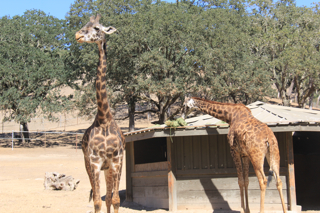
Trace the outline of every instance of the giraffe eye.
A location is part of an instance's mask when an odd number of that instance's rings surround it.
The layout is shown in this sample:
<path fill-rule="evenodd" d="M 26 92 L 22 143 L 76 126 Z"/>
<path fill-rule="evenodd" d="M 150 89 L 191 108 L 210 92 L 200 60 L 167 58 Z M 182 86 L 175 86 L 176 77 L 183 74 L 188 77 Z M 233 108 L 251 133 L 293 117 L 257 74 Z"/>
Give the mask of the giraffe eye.
<path fill-rule="evenodd" d="M 94 27 L 95 30 L 98 31 L 100 30 L 99 27 Z"/>

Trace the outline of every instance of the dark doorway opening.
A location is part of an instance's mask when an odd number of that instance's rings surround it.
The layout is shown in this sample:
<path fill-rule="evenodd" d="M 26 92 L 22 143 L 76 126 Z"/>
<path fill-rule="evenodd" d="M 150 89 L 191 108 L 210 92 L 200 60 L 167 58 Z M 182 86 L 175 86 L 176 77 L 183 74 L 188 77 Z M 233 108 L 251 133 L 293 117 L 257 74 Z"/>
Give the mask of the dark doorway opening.
<path fill-rule="evenodd" d="M 301 205 L 303 210 L 320 210 L 320 204 L 319 200 L 320 196 L 320 132 L 295 132 L 293 136 L 294 159 L 295 169 L 296 191 L 297 201 L 297 205 Z"/>
<path fill-rule="evenodd" d="M 154 138 L 145 140 L 137 141 L 134 142 L 134 156 L 135 164 L 140 164 L 151 163 L 167 161 L 167 139 L 164 137 L 160 138 Z"/>

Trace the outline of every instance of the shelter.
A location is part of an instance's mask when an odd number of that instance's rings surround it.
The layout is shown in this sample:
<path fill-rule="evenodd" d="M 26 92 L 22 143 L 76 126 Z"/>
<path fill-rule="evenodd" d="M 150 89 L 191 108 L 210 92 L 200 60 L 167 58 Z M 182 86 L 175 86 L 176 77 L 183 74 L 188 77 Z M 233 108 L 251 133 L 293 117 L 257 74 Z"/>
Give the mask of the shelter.
<path fill-rule="evenodd" d="M 221 121 L 209 115 L 202 116 L 186 119 L 188 126 L 172 129 L 164 125 L 132 132 L 126 133 L 126 162 L 127 200 L 151 207 L 169 209 L 170 211 L 191 209 L 226 210 L 240 210 L 240 194 L 235 166 L 230 154 L 230 148 L 227 142 L 227 134 L 229 130 L 229 125 L 221 123 Z M 283 193 L 288 210 L 300 212 L 302 208 L 297 203 L 293 143 L 293 132 L 320 132 L 320 112 L 302 109 L 267 104 L 262 102 L 256 102 L 247 106 L 252 112 L 255 117 L 269 126 L 275 134 L 278 140 L 280 153 L 280 174 L 283 185 Z M 251 165 L 249 177 L 249 206 L 251 210 L 258 210 L 260 205 L 260 190 L 258 182 Z M 266 190 L 265 205 L 265 210 L 281 210 L 281 203 L 274 179 Z M 266 175 L 269 168 L 265 160 L 265 167 Z"/>

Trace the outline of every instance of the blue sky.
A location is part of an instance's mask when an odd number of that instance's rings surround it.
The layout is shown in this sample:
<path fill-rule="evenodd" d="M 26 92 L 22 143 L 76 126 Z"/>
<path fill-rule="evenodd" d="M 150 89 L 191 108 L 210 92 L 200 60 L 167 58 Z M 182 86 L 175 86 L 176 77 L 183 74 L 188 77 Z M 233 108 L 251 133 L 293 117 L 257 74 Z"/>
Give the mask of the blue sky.
<path fill-rule="evenodd" d="M 26 10 L 35 9 L 39 9 L 43 11 L 48 15 L 49 14 L 60 19 L 64 19 L 66 14 L 69 10 L 71 5 L 75 0 L 1 0 L 0 14 L 0 18 L 6 15 L 10 15 L 12 17 L 16 15 L 22 15 Z M 297 6 L 310 6 L 312 2 L 319 2 L 316 0 L 296 0 Z M 166 0 L 169 2 L 175 2 L 175 0 Z"/>

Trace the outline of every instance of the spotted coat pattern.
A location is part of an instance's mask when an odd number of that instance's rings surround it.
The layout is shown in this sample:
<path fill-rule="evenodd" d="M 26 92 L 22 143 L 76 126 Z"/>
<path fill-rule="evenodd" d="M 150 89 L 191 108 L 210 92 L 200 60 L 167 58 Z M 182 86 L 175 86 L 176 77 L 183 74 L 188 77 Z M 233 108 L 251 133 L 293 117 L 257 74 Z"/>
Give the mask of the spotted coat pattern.
<path fill-rule="evenodd" d="M 264 213 L 264 200 L 267 183 L 267 179 L 264 173 L 264 161 L 265 156 L 270 166 L 270 172 L 274 174 L 278 191 L 279 191 L 280 197 L 282 203 L 283 211 L 286 212 L 282 192 L 282 183 L 279 176 L 279 170 L 280 158 L 277 139 L 271 129 L 265 124 L 256 119 L 252 114 L 250 109 L 241 104 L 222 103 L 194 97 L 186 101 L 187 105 L 198 109 L 210 115 L 228 123 L 230 127 L 228 135 L 227 135 L 232 157 L 237 169 L 238 181 L 240 189 L 242 213 L 243 212 L 249 213 L 248 194 L 248 189 L 249 181 L 248 177 L 249 173 L 249 160 L 252 164 L 259 182 L 261 193 L 260 208 L 260 212 Z M 244 205 L 244 192 L 245 194 L 246 208 Z"/>
<path fill-rule="evenodd" d="M 121 130 L 117 125 L 111 113 L 107 98 L 106 87 L 106 43 L 104 34 L 109 32 L 114 33 L 115 29 L 111 27 L 107 28 L 99 24 L 100 14 L 95 19 L 94 15 L 90 20 L 81 30 L 76 33 L 76 38 L 78 42 L 97 43 L 99 50 L 99 63 L 97 71 L 96 84 L 95 82 L 96 89 L 97 105 L 98 111 L 93 123 L 86 131 L 82 140 L 82 148 L 84 156 L 86 170 L 90 180 L 94 204 L 94 208 L 96 213 L 100 212 L 102 203 L 100 193 L 100 171 L 103 170 L 105 174 L 105 180 L 107 185 L 106 200 L 107 212 L 110 213 L 111 203 L 114 208 L 114 212 L 117 213 L 120 205 L 119 190 L 119 186 L 123 159 L 123 155 L 125 147 L 125 140 Z"/>

